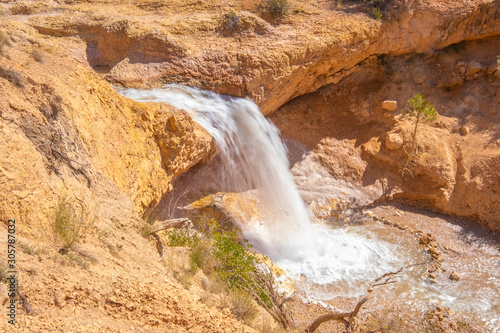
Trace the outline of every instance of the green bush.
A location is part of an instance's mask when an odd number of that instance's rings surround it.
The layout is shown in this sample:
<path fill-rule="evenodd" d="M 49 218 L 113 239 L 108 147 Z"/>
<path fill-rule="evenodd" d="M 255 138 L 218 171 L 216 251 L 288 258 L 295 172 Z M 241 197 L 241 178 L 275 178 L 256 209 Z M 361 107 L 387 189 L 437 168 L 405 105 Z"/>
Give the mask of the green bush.
<path fill-rule="evenodd" d="M 236 233 L 231 231 L 221 233 L 219 232 L 214 233 L 213 238 L 213 250 L 214 256 L 217 260 L 218 264 L 215 269 L 220 279 L 228 284 L 230 288 L 238 289 L 242 289 L 243 279 L 247 281 L 251 280 L 256 268 L 257 259 L 250 251 L 249 253 L 246 243 L 242 244 L 238 242 Z"/>
<path fill-rule="evenodd" d="M 188 247 L 193 248 L 197 246 L 201 239 L 196 233 L 190 230 L 184 229 L 170 229 L 165 231 L 165 235 L 167 239 L 167 246 L 174 247 Z"/>
<path fill-rule="evenodd" d="M 198 233 L 183 229 L 173 229 L 166 231 L 167 242 L 168 246 L 187 246 L 193 249 L 190 255 L 191 267 L 190 271 L 183 274 L 192 276 L 199 267 L 216 285 L 221 284 L 225 286 L 229 304 L 230 311 L 243 321 L 249 321 L 255 316 L 256 311 L 252 302 L 252 298 L 263 307 L 267 308 L 274 318 L 286 327 L 290 325 L 291 321 L 286 309 L 282 305 L 283 301 L 282 297 L 274 288 L 274 277 L 271 270 L 262 259 L 254 254 L 251 250 L 251 246 L 242 238 L 241 230 L 233 226 L 233 228 L 223 227 L 216 221 L 203 219 L 194 223 L 204 232 Z M 182 274 L 177 277 L 184 284 L 186 280 Z"/>
<path fill-rule="evenodd" d="M 383 15 L 380 9 L 380 8 L 377 7 L 372 9 L 373 13 L 375 19 L 377 20 L 381 20 Z"/>

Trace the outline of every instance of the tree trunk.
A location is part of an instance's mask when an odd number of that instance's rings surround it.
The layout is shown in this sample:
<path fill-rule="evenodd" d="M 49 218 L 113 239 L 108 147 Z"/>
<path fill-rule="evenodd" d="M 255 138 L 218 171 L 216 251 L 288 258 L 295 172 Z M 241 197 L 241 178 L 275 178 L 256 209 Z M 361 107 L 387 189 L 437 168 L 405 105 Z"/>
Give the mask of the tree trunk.
<path fill-rule="evenodd" d="M 415 125 L 412 138 L 412 145 L 411 150 L 409 154 L 408 158 L 402 170 L 402 175 L 404 178 L 405 171 L 409 171 L 411 175 L 411 171 L 408 168 L 409 164 L 412 162 L 414 155 L 416 151 L 416 138 L 417 130 L 419 122 L 420 117 L 420 113 L 417 112 L 417 116 Z"/>

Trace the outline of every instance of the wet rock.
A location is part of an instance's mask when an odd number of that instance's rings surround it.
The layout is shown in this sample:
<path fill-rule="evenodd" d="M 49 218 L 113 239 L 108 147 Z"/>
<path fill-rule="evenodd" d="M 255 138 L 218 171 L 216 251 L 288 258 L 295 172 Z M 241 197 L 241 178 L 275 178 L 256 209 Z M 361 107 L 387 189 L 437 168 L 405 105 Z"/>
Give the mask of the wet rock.
<path fill-rule="evenodd" d="M 213 219 L 217 221 L 223 221 L 224 225 L 231 228 L 237 225 L 238 222 L 243 223 L 261 218 L 257 206 L 257 199 L 247 198 L 244 194 L 219 192 L 219 193 L 209 195 L 194 202 L 184 208 L 187 210 L 190 217 L 195 220 L 200 217 L 204 217 L 206 219 Z"/>
<path fill-rule="evenodd" d="M 400 135 L 401 134 L 395 133 L 392 133 L 388 134 L 385 141 L 385 145 L 386 149 L 391 150 L 395 150 L 401 148 L 402 144 L 403 144 L 403 140 Z"/>
<path fill-rule="evenodd" d="M 386 100 L 381 103 L 381 107 L 386 110 L 391 111 L 395 111 L 397 108 L 397 102 L 392 100 Z"/>
<path fill-rule="evenodd" d="M 453 270 L 450 274 L 449 279 L 453 281 L 459 281 L 460 279 L 460 278 L 456 272 L 454 271 Z"/>

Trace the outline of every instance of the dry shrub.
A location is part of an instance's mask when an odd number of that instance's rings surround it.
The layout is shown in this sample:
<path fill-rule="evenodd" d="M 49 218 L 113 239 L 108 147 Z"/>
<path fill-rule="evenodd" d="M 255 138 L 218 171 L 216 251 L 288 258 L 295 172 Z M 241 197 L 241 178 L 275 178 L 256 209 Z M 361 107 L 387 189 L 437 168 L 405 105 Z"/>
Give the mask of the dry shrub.
<path fill-rule="evenodd" d="M 4 78 L 12 83 L 16 86 L 22 88 L 24 88 L 26 84 L 25 80 L 21 75 L 21 74 L 13 70 L 1 68 L 0 66 L 0 77 Z"/>
<path fill-rule="evenodd" d="M 93 225 L 95 220 L 94 214 L 89 212 L 80 204 L 71 203 L 68 199 L 64 198 L 59 201 L 55 215 L 55 231 L 62 241 L 63 249 L 67 250 L 74 244 L 78 242 L 90 229 Z"/>

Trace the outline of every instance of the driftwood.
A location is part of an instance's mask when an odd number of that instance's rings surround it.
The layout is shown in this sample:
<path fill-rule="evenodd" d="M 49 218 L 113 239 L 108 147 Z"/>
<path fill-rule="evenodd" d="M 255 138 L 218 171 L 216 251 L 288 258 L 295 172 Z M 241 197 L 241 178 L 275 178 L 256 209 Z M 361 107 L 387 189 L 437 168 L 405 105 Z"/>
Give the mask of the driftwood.
<path fill-rule="evenodd" d="M 366 296 L 358 302 L 354 311 L 345 313 L 330 313 L 319 317 L 308 327 L 305 330 L 306 333 L 310 333 L 315 331 L 322 323 L 329 321 L 339 321 L 343 323 L 348 331 L 352 326 L 354 317 L 357 315 L 363 304 L 369 300 L 369 296 Z M 398 271 L 386 273 L 372 281 L 367 291 L 369 293 L 373 292 L 373 288 L 384 285 L 395 283 L 396 282 L 392 278 L 400 273 L 404 270 L 411 267 L 416 266 L 423 265 L 426 263 L 418 263 L 416 264 L 408 265 L 400 268 Z"/>
<path fill-rule="evenodd" d="M 162 242 L 160 238 L 156 233 L 163 230 L 174 228 L 185 228 L 189 226 L 192 222 L 187 218 L 179 218 L 175 219 L 157 221 L 151 226 L 147 229 L 147 234 L 152 236 L 156 242 L 157 251 L 162 258 L 164 254 L 163 246 Z"/>
<path fill-rule="evenodd" d="M 175 228 L 182 228 L 186 227 L 191 223 L 190 219 L 186 218 L 176 218 L 178 219 L 173 219 L 161 221 L 157 221 L 152 225 L 150 230 L 148 231 L 151 233 L 156 233 L 156 232 L 168 229 Z"/>
<path fill-rule="evenodd" d="M 369 300 L 369 297 L 365 297 L 359 301 L 354 311 L 345 313 L 332 313 L 324 315 L 316 319 L 305 331 L 307 333 L 313 332 L 323 323 L 327 321 L 334 321 L 332 320 L 343 322 L 346 327 L 350 327 L 353 322 L 353 318 L 357 315 L 363 304 Z"/>

